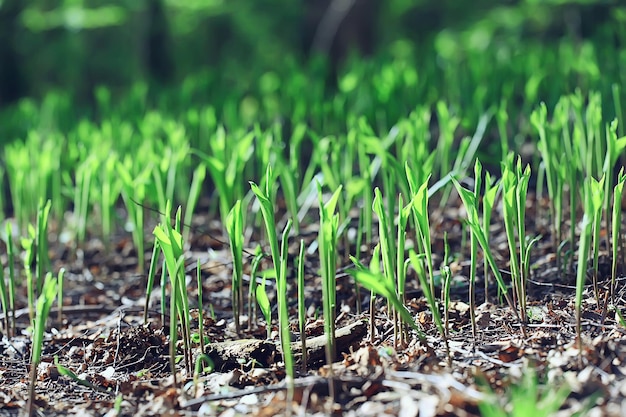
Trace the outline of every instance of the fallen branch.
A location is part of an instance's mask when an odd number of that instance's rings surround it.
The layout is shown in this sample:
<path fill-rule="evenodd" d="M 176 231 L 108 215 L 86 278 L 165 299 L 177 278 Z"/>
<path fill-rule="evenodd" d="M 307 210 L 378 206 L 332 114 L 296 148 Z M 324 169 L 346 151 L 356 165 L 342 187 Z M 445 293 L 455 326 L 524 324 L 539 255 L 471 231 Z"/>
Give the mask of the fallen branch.
<path fill-rule="evenodd" d="M 281 355 L 276 344 L 271 341 L 255 339 L 243 339 L 239 340 L 211 343 L 205 347 L 206 354 L 213 360 L 216 370 L 223 371 L 242 367 L 242 365 L 267 367 L 273 364 Z M 356 347 L 367 333 L 367 323 L 361 320 L 336 330 L 336 357 L 340 357 L 341 353 L 349 353 L 351 348 Z M 322 335 L 306 339 L 306 346 L 308 363 L 318 363 L 324 360 L 325 354 L 326 337 Z M 302 342 L 292 342 L 291 347 L 296 363 L 300 363 L 302 356 Z"/>

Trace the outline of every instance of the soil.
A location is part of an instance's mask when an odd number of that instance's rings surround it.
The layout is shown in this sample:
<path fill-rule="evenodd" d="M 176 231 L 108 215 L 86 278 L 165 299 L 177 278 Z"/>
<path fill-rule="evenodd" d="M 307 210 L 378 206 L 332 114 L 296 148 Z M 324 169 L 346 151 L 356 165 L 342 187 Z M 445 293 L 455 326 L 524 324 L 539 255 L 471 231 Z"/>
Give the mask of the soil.
<path fill-rule="evenodd" d="M 61 243 L 52 232 L 50 250 L 54 270 L 67 269 L 62 311 L 55 307 L 50 314 L 41 363 L 37 370 L 35 411 L 40 415 L 133 416 L 251 415 L 262 416 L 284 415 L 409 416 L 480 416 L 479 402 L 511 406 L 511 399 L 527 406 L 543 398 L 555 400 L 560 386 L 567 396 L 556 415 L 626 415 L 626 332 L 607 305 L 610 288 L 611 259 L 602 251 L 596 296 L 590 280 L 583 293 L 582 351 L 576 335 L 574 262 L 566 259 L 559 268 L 550 230 L 547 200 L 529 197 L 527 208 L 527 235 L 543 237 L 532 251 L 531 275 L 528 281 L 528 323 L 522 326 L 513 311 L 504 302 L 490 273 L 485 284 L 482 260 L 479 265 L 476 293 L 477 334 L 472 333 L 469 306 L 469 254 L 460 202 L 453 197 L 442 210 L 434 200 L 430 205 L 435 266 L 443 262 L 445 232 L 451 255 L 448 263 L 453 274 L 449 315 L 448 349 L 437 329 L 413 271 L 409 270 L 406 305 L 427 338 L 423 343 L 411 329 L 400 344 L 394 337 L 394 325 L 384 300 L 376 296 L 373 315 L 369 313 L 369 292 L 361 288 L 358 297 L 353 280 L 345 271 L 352 263 L 342 255 L 337 276 L 337 313 L 338 345 L 335 362 L 329 367 L 325 363 L 320 280 L 316 273 L 319 258 L 314 248 L 306 254 L 307 353 L 309 358 L 303 370 L 301 339 L 298 333 L 295 272 L 291 270 L 289 296 L 297 374 L 292 392 L 287 389 L 275 322 L 269 330 L 257 308 L 248 309 L 248 295 L 238 335 L 235 330 L 231 302 L 231 254 L 220 224 L 207 216 L 194 217 L 186 258 L 193 331 L 197 332 L 199 315 L 195 280 L 197 259 L 202 263 L 205 348 L 214 365 L 196 375 L 185 370 L 184 361 L 177 362 L 175 379 L 169 367 L 169 319 L 160 313 L 161 292 L 155 283 L 144 321 L 146 298 L 146 275 L 140 272 L 130 236 L 122 232 L 107 242 L 93 234 L 77 251 L 73 242 Z M 16 311 L 16 334 L 3 333 L 0 349 L 0 416 L 22 414 L 28 400 L 30 344 L 28 309 Z M 505 278 L 509 272 L 507 243 L 498 207 L 493 216 L 490 244 Z M 311 249 L 317 235 L 316 213 L 311 213 L 289 245 L 295 259 L 301 237 Z M 260 227 L 246 234 L 246 245 L 251 254 L 259 241 Z M 615 306 L 624 307 L 623 279 L 618 278 Z M 527 385 L 523 395 L 514 387 L 535 381 L 540 392 L 535 396 Z M 58 372 L 55 360 L 78 376 L 80 382 Z M 17 306 L 26 306 L 26 289 L 19 289 Z M 340 240 L 339 254 L 355 253 L 354 242 L 347 249 Z M 360 252 L 366 265 L 372 245 L 365 245 Z M 249 275 L 251 259 L 246 255 L 244 268 Z M 274 289 L 268 280 L 268 292 L 273 305 Z M 270 265 L 269 256 L 262 260 L 262 269 Z M 193 348 L 196 358 L 201 349 L 197 343 Z M 159 216 L 146 209 L 153 222 Z M 536 408 L 547 410 L 545 401 Z M 251 279 L 246 275 L 245 292 Z"/>

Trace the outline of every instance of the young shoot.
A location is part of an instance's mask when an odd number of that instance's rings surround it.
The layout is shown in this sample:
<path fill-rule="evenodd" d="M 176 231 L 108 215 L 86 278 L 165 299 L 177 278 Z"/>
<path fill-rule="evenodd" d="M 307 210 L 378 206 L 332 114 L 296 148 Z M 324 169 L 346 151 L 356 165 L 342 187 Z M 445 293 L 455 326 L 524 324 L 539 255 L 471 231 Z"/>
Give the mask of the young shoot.
<path fill-rule="evenodd" d="M 270 245 L 273 263 L 276 274 L 276 282 L 278 306 L 279 330 L 280 340 L 286 372 L 288 377 L 289 390 L 291 394 L 293 389 L 294 372 L 293 357 L 291 349 L 290 331 L 287 300 L 287 274 L 288 238 L 292 224 L 291 220 L 288 221 L 283 232 L 282 239 L 282 243 L 279 250 L 279 242 L 275 227 L 275 218 L 274 214 L 275 198 L 273 191 L 272 191 L 274 183 L 272 174 L 271 165 L 267 165 L 265 180 L 265 189 L 261 190 L 255 183 L 250 183 L 251 189 L 258 199 L 263 217 L 268 240 Z M 257 292 L 257 299 L 261 293 Z"/>
<path fill-rule="evenodd" d="M 232 286 L 231 292 L 232 296 L 232 305 L 236 335 L 240 333 L 240 317 L 243 311 L 243 242 L 244 224 L 241 200 L 237 200 L 234 206 L 230 211 L 226 218 L 226 226 L 229 238 L 231 254 L 233 259 Z"/>
<path fill-rule="evenodd" d="M 322 282 L 322 300 L 324 315 L 324 328 L 326 339 L 326 363 L 331 367 L 336 355 L 335 338 L 336 296 L 336 277 L 337 247 L 339 220 L 339 215 L 334 213 L 342 190 L 341 185 L 337 188 L 329 200 L 324 204 L 323 199 L 322 186 L 318 183 L 318 193 L 320 220 L 320 225 L 318 235 L 319 252 Z M 331 373 L 329 380 L 329 388 L 331 396 L 334 400 L 334 381 L 332 375 L 332 368 L 329 367 Z"/>
<path fill-rule="evenodd" d="M 617 276 L 618 256 L 618 251 L 622 237 L 620 233 L 621 225 L 621 215 L 622 211 L 621 206 L 624 184 L 626 181 L 626 174 L 623 167 L 619 171 L 617 182 L 613 190 L 612 225 L 611 229 L 612 233 L 612 256 L 611 279 L 611 304 L 615 304 L 615 285 Z"/>
<path fill-rule="evenodd" d="M 184 357 L 187 373 L 192 374 L 191 359 L 191 345 L 190 318 L 185 277 L 183 241 L 180 224 L 181 211 L 179 207 L 176 214 L 176 223 L 174 228 L 169 221 L 156 226 L 153 233 L 163 254 L 171 287 L 170 304 L 170 366 L 175 385 L 177 385 L 175 359 L 177 355 L 178 323 L 181 324 Z M 165 213 L 169 219 L 169 202 L 167 202 Z"/>
<path fill-rule="evenodd" d="M 33 416 L 35 397 L 35 386 L 37 379 L 37 368 L 41 360 L 41 356 L 43 348 L 43 342 L 46 325 L 50 310 L 57 295 L 58 285 L 58 279 L 53 277 L 52 273 L 47 273 L 43 281 L 42 290 L 37 300 L 36 311 L 33 330 L 33 339 L 30 366 L 31 367 L 29 397 L 28 399 L 27 410 L 29 416 Z"/>
<path fill-rule="evenodd" d="M 593 220 L 595 210 L 592 192 L 592 176 L 583 182 L 583 194 L 584 214 L 580 226 L 580 241 L 578 251 L 578 258 L 576 280 L 576 296 L 575 300 L 576 322 L 576 327 L 579 355 L 579 361 L 582 362 L 582 303 L 584 287 L 587 275 L 588 257 L 591 244 Z"/>

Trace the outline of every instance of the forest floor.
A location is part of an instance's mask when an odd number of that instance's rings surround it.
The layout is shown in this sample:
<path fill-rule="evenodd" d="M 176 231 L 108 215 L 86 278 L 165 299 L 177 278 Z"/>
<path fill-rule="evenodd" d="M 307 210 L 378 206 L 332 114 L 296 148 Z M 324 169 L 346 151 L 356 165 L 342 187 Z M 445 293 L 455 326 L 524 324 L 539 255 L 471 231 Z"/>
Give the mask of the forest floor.
<path fill-rule="evenodd" d="M 36 407 L 40 415 L 147 416 L 169 415 L 270 416 L 278 415 L 415 416 L 491 416 L 512 415 L 522 407 L 539 417 L 553 404 L 559 415 L 626 416 L 626 331 L 605 307 L 610 281 L 610 260 L 607 254 L 601 255 L 598 302 L 589 281 L 583 295 L 583 350 L 579 352 L 576 334 L 575 285 L 574 266 L 558 271 L 549 228 L 547 201 L 529 198 L 527 208 L 528 234 L 544 236 L 532 251 L 532 271 L 528 283 L 529 322 L 523 329 L 513 311 L 500 301 L 494 278 L 488 279 L 486 303 L 482 262 L 476 284 L 478 333 L 473 336 L 468 302 L 469 252 L 464 248 L 463 211 L 453 199 L 444 209 L 431 211 L 431 225 L 436 267 L 442 262 L 445 230 L 453 259 L 449 265 L 453 273 L 447 348 L 436 327 L 413 271 L 408 278 L 407 307 L 427 337 L 427 344 L 420 342 L 412 330 L 402 344 L 394 343 L 393 323 L 383 299 L 376 298 L 373 316 L 369 311 L 369 293 L 361 288 L 359 301 L 352 278 L 343 272 L 352 262 L 343 257 L 337 280 L 337 321 L 339 352 L 331 368 L 325 364 L 319 336 L 323 333 L 323 322 L 315 313 L 321 310 L 321 280 L 313 273 L 307 275 L 306 301 L 309 311 L 307 326 L 307 350 L 312 361 L 302 371 L 297 327 L 295 277 L 289 294 L 298 371 L 292 401 L 288 399 L 276 328 L 271 329 L 271 339 L 257 309 L 243 317 L 239 336 L 235 332 L 231 303 L 231 255 L 219 223 L 204 216 L 195 217 L 186 260 L 190 277 L 188 286 L 193 319 L 198 317 L 195 262 L 202 261 L 204 326 L 215 370 L 199 376 L 196 383 L 179 362 L 175 382 L 169 369 L 168 325 L 162 321 L 158 288 L 152 293 L 145 325 L 146 276 L 137 272 L 137 257 L 130 237 L 122 233 L 107 243 L 93 236 L 77 251 L 51 237 L 52 267 L 67 269 L 62 312 L 52 308 L 42 361 L 37 372 Z M 17 334 L 0 340 L 0 416 L 19 415 L 28 400 L 30 344 L 28 309 L 22 308 L 16 312 Z M 506 236 L 496 209 L 490 243 L 502 271 L 509 271 Z M 290 239 L 290 252 L 296 255 L 300 238 L 311 244 L 317 235 L 316 215 L 311 215 L 310 224 L 302 224 L 299 235 Z M 55 358 L 87 384 L 60 375 L 54 364 Z M 307 271 L 317 271 L 317 252 L 306 255 Z M 624 281 L 619 279 L 616 305 L 624 308 Z M 256 246 L 257 233 L 246 235 L 247 248 Z M 26 291 L 21 291 L 17 303 L 26 306 Z M 494 410 L 479 409 L 479 403 L 493 404 Z M 268 281 L 270 300 L 275 292 Z M 339 247 L 340 254 L 354 251 Z M 243 261 L 248 274 L 251 263 Z"/>

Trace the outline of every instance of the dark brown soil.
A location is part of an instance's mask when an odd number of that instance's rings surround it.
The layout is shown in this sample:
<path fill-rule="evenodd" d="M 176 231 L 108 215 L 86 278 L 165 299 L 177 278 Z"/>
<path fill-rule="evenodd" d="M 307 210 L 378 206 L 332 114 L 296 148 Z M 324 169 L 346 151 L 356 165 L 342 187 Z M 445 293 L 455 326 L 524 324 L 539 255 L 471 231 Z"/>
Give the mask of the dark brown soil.
<path fill-rule="evenodd" d="M 337 361 L 329 367 L 319 355 L 302 371 L 300 357 L 294 393 L 287 393 L 275 322 L 266 341 L 267 328 L 256 308 L 249 318 L 246 295 L 240 335 L 235 334 L 231 305 L 230 252 L 218 224 L 198 215 L 193 225 L 212 225 L 209 231 L 193 230 L 187 256 L 192 325 L 197 332 L 198 313 L 195 264 L 198 258 L 202 261 L 204 328 L 215 370 L 195 376 L 186 372 L 182 361 L 177 364 L 176 385 L 170 369 L 167 316 L 164 324 L 160 309 L 160 290 L 156 287 L 149 302 L 148 321 L 144 322 L 146 276 L 138 272 L 136 253 L 129 237 L 122 233 L 107 243 L 94 236 L 79 250 L 52 240 L 50 250 L 55 270 L 67 269 L 62 312 L 52 309 L 41 363 L 37 371 L 36 407 L 40 415 L 148 416 L 169 415 L 296 415 L 400 416 L 480 416 L 479 401 L 507 403 L 506 398 L 523 376 L 534 370 L 546 397 L 553 398 L 559 386 L 568 385 L 571 391 L 557 416 L 570 416 L 579 411 L 606 416 L 626 415 L 626 331 L 607 307 L 611 259 L 602 252 L 597 300 L 589 281 L 583 295 L 583 350 L 579 353 L 576 334 L 574 261 L 557 268 L 545 201 L 528 200 L 528 236 L 544 235 L 532 253 L 532 270 L 528 285 L 529 322 L 523 329 L 515 315 L 502 301 L 492 277 L 485 284 L 481 259 L 476 286 L 478 333 L 473 336 L 469 312 L 469 253 L 464 240 L 463 213 L 454 197 L 444 210 L 431 210 L 431 224 L 436 266 L 443 261 L 445 231 L 451 248 L 449 265 L 453 273 L 449 319 L 449 354 L 438 332 L 413 272 L 408 273 L 407 306 L 427 337 L 427 343 L 420 342 L 412 330 L 403 344 L 394 343 L 394 326 L 383 299 L 375 299 L 374 321 L 370 327 L 369 292 L 361 288 L 358 299 L 352 279 L 345 272 L 351 261 L 342 258 L 337 280 L 337 328 L 358 329 L 338 351 Z M 28 312 L 24 307 L 16 312 L 17 333 L 3 336 L 0 348 L 0 415 L 18 415 L 28 400 L 30 342 Z M 318 252 L 307 253 L 306 303 L 309 308 L 306 337 L 311 350 L 323 331 L 320 279 L 316 275 Z M 496 209 L 490 243 L 505 278 L 508 270 L 508 249 L 502 224 Z M 310 245 L 317 236 L 317 224 L 312 220 L 301 225 L 301 236 L 294 236 L 290 249 L 295 257 L 301 237 Z M 291 274 L 290 298 L 295 350 L 301 337 L 297 331 L 295 273 Z M 54 359 L 91 385 L 86 387 L 56 371 Z M 616 307 L 624 307 L 623 279 L 618 280 Z M 25 290 L 20 289 L 18 306 L 26 306 Z M 365 264 L 372 245 L 363 246 Z M 251 253 L 258 242 L 246 241 Z M 246 255 L 244 268 L 250 272 L 250 260 Z M 267 283 L 271 301 L 275 289 Z M 338 253 L 355 253 L 341 246 Z M 270 266 L 269 258 L 261 266 Z"/>

